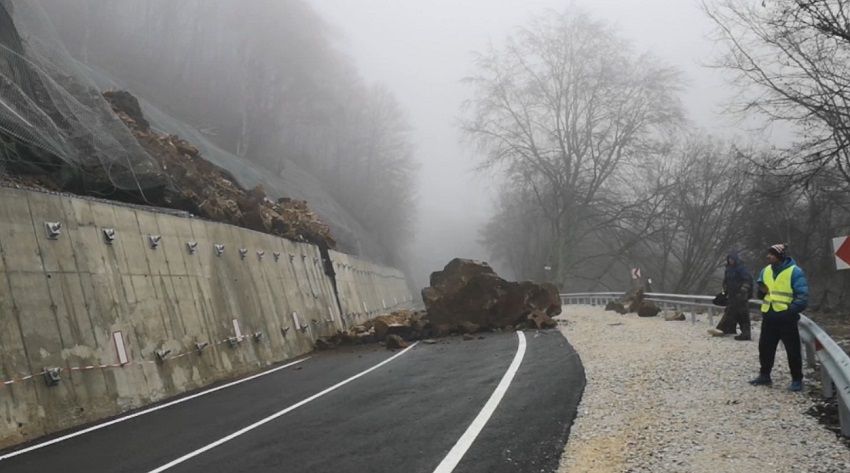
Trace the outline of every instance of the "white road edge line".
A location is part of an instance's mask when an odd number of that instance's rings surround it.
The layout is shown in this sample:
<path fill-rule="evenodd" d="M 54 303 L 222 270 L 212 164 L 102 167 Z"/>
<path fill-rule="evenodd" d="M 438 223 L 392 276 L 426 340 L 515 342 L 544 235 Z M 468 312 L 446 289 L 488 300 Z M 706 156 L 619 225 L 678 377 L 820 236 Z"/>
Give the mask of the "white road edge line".
<path fill-rule="evenodd" d="M 526 340 L 523 332 L 518 331 L 518 348 L 513 360 L 494 391 L 482 409 L 447 455 L 437 467 L 433 473 L 452 473 L 465 454 L 472 445 L 500 403 L 519 368 L 526 352 Z"/>
<path fill-rule="evenodd" d="M 227 388 L 268 375 L 308 360 L 311 357 L 306 357 L 278 367 L 201 392 L 169 402 L 122 417 L 89 427 L 85 429 L 25 448 L 5 454 L 0 457 L 1 461 L 36 450 L 113 425 L 172 406 Z"/>
<path fill-rule="evenodd" d="M 148 473 L 160 473 L 227 442 L 247 433 L 288 413 L 345 385 L 375 370 L 401 356 L 418 344 L 418 342 L 411 344 L 411 345 L 400 352 L 374 366 L 348 378 L 324 390 L 254 423 L 243 428 L 229 435 L 180 457 L 162 466 L 149 471 Z"/>

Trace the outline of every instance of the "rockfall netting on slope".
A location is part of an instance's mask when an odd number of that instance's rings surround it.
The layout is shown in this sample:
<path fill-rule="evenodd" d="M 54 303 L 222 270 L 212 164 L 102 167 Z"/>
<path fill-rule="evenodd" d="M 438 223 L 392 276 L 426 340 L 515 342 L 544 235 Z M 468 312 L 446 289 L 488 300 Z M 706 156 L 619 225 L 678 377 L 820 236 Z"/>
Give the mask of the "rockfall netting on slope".
<path fill-rule="evenodd" d="M 73 62 L 56 38 L 45 28 L 35 28 L 28 34 L 15 27 L 22 23 L 35 25 L 44 24 L 46 19 L 38 7 L 28 2 L 12 2 L 4 0 L 0 2 L 0 98 L 0 130 L 4 134 L 0 157 L 4 169 L 20 172 L 54 172 L 66 187 L 113 188 L 143 193 L 147 189 L 166 186 L 167 180 L 125 127 L 114 116 L 92 82 L 76 72 Z"/>
<path fill-rule="evenodd" d="M 5 38 L 0 35 L 6 54 L 0 54 L 0 82 L 12 84 L 9 88 L 0 86 L 0 130 L 21 141 L 4 146 L 3 162 L 30 170 L 63 167 L 61 188 L 81 193 L 96 194 L 98 189 L 112 186 L 140 194 L 143 198 L 173 184 L 160 170 L 102 98 L 100 91 L 128 88 L 119 80 L 74 59 L 63 46 L 49 20 L 36 1 L 18 2 L 0 0 L 8 15 L 2 21 L 13 19 L 21 38 Z M 139 97 L 143 111 L 153 130 L 160 133 L 177 135 L 197 147 L 206 160 L 230 173 L 241 186 L 249 189 L 261 185 L 270 198 L 289 197 L 305 200 L 330 227 L 341 250 L 381 261 L 386 256 L 373 237 L 330 196 L 316 179 L 293 163 L 288 163 L 278 175 L 244 160 L 216 145 L 196 128 L 164 112 L 153 104 Z M 40 84 L 30 95 L 28 88 L 31 83 Z M 50 97 L 50 102 L 33 100 L 41 96 Z M 13 58 L 4 63 L 4 55 Z M 86 187 L 80 192 L 74 187 Z M 23 142 L 27 149 L 20 149 Z"/>

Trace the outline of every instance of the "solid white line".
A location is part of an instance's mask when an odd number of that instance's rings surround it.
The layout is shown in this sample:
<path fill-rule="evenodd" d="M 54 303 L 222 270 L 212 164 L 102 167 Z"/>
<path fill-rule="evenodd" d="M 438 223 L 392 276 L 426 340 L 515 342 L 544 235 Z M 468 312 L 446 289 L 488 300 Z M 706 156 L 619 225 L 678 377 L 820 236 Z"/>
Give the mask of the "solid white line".
<path fill-rule="evenodd" d="M 511 383 L 522 362 L 526 349 L 526 340 L 523 332 L 518 331 L 518 347 L 514 358 L 498 385 L 482 409 L 447 455 L 434 471 L 434 473 L 451 473 L 456 467 L 471 446 L 498 406 Z"/>
<path fill-rule="evenodd" d="M 194 451 L 180 457 L 162 466 L 150 471 L 149 473 L 160 473 L 214 448 L 249 432 L 282 416 L 351 382 L 375 370 L 401 356 L 414 347 L 419 342 L 416 342 L 400 352 L 370 368 L 346 379 L 326 389 L 265 418 L 258 421 L 231 434 Z"/>
<path fill-rule="evenodd" d="M 41 443 L 0 456 L 0 461 L 4 460 L 79 436 L 150 413 L 175 405 L 233 386 L 261 377 L 268 375 L 292 366 L 307 360 L 310 357 L 305 358 L 244 378 L 201 392 L 144 410 L 100 424 L 95 425 L 88 428 Z"/>

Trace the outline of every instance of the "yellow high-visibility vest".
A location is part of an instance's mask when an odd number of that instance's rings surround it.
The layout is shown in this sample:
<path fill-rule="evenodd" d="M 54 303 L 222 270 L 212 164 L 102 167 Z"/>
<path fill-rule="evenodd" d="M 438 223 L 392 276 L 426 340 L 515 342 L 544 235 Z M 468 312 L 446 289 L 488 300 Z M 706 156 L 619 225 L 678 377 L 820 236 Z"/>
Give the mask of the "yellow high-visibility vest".
<path fill-rule="evenodd" d="M 792 274 L 797 265 L 791 265 L 780 272 L 778 275 L 774 276 L 772 266 L 768 265 L 763 272 L 763 282 L 767 289 L 767 293 L 764 298 L 764 302 L 761 307 L 761 312 L 766 313 L 772 307 L 775 312 L 779 312 L 788 310 L 790 304 L 793 300 Z"/>

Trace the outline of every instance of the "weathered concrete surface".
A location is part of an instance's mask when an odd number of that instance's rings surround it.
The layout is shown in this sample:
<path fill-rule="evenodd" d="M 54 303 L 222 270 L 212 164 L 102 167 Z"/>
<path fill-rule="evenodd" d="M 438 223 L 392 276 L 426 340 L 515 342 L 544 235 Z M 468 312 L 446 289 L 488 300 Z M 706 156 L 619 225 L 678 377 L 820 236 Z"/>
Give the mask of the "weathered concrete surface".
<path fill-rule="evenodd" d="M 345 328 L 356 325 L 372 317 L 389 312 L 395 309 L 409 307 L 413 304 L 413 298 L 408 288 L 407 282 L 402 272 L 396 269 L 379 266 L 368 262 L 358 260 L 346 254 L 330 251 L 330 255 L 336 275 L 343 320 Z"/>
<path fill-rule="evenodd" d="M 401 307 L 412 300 L 402 273 L 335 252 L 330 254 L 338 278 L 342 315 L 318 247 L 236 227 L 84 199 L 0 188 L 0 383 L 15 379 L 13 384 L 0 384 L 0 448 L 160 400 L 311 351 L 315 339 L 348 325 L 353 318 L 384 307 Z M 105 366 L 119 364 L 112 332 L 121 331 L 130 362 L 123 366 Z M 60 384 L 48 388 L 40 373 L 50 367 L 62 368 Z M 60 238 L 49 239 L 44 222 L 62 222 Z M 244 338 L 232 348 L 226 340 L 236 336 L 233 319 L 237 320 Z M 107 245 L 103 229 L 114 228 L 116 239 Z M 149 235 L 161 235 L 159 247 L 151 248 Z M 158 364 L 156 351 L 169 351 L 164 362 Z M 224 244 L 224 254 L 217 257 L 213 245 Z M 197 242 L 197 252 L 189 252 L 188 242 Z M 209 344 L 199 355 L 194 344 Z"/>

